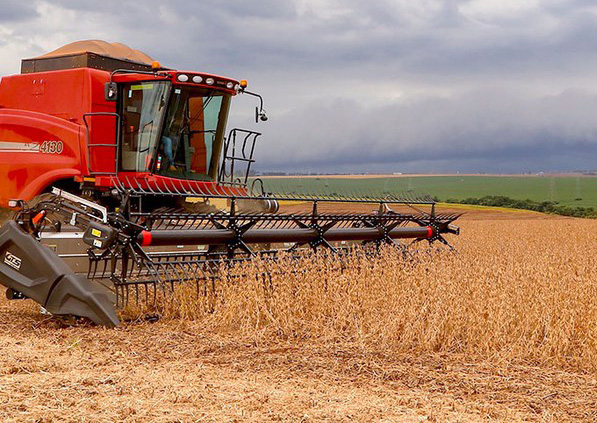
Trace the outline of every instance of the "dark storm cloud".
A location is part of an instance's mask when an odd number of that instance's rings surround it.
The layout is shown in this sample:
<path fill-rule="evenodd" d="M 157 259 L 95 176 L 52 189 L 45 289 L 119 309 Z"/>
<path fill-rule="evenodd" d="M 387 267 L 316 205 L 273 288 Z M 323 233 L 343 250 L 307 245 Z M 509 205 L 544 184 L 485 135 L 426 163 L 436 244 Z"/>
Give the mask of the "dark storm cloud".
<path fill-rule="evenodd" d="M 37 16 L 38 14 L 35 7 L 35 4 L 28 1 L 14 0 L 3 0 L 0 4 L 0 24 L 20 22 Z"/>
<path fill-rule="evenodd" d="M 371 108 L 366 108 L 353 100 L 338 100 L 325 104 L 314 104 L 280 117 L 277 133 L 273 134 L 274 140 L 261 149 L 265 168 L 286 167 L 296 170 L 307 163 L 314 169 L 324 170 L 328 166 L 339 168 L 350 164 L 385 165 L 399 171 L 412 162 L 426 162 L 451 163 L 453 171 L 484 171 L 476 167 L 478 162 L 489 162 L 492 169 L 505 169 L 511 161 L 523 165 L 525 170 L 547 170 L 541 167 L 548 162 L 552 170 L 575 170 L 579 165 L 594 168 L 597 158 L 597 123 L 592 116 L 597 107 L 597 96 L 571 91 L 550 97 L 530 98 L 501 90 L 473 91 L 451 99 L 429 98 Z"/>
<path fill-rule="evenodd" d="M 252 88 L 264 94 L 271 121 L 257 129 L 266 133 L 259 151 L 262 170 L 305 167 L 388 170 L 397 167 L 411 171 L 493 170 L 516 171 L 551 169 L 597 168 L 597 125 L 592 113 L 596 109 L 597 37 L 597 9 L 592 0 L 528 0 L 378 0 L 370 3 L 359 0 L 266 0 L 258 2 L 205 0 L 201 1 L 121 1 L 69 0 L 18 2 L 8 1 L 0 17 L 0 47 L 4 60 L 0 67 L 5 73 L 18 69 L 18 58 L 42 53 L 74 40 L 95 38 L 118 41 L 147 52 L 167 65 L 249 78 Z M 247 124 L 251 121 L 252 100 L 240 99 L 231 123 Z"/>

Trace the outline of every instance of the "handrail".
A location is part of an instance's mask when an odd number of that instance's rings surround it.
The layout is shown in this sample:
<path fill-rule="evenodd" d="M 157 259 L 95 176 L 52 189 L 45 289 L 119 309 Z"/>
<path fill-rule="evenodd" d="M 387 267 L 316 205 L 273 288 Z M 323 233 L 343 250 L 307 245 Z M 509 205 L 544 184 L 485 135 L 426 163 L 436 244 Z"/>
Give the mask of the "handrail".
<path fill-rule="evenodd" d="M 224 153 L 222 157 L 222 163 L 218 177 L 218 182 L 222 184 L 239 185 L 247 186 L 251 165 L 256 161 L 253 158 L 255 143 L 258 137 L 263 134 L 253 131 L 237 128 L 231 129 L 228 136 L 224 142 Z M 246 166 L 244 178 L 237 178 L 238 182 L 235 179 L 235 165 L 237 161 L 246 163 Z M 239 141 L 239 151 L 237 151 L 237 134 L 244 134 L 241 145 Z M 229 165 L 229 171 L 226 170 Z"/>

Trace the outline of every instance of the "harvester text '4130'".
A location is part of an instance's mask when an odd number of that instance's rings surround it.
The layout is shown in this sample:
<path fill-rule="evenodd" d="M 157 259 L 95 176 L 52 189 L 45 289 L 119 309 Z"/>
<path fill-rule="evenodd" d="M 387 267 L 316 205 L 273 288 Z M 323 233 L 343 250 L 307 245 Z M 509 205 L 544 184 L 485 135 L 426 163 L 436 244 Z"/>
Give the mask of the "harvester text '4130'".
<path fill-rule="evenodd" d="M 77 42 L 45 55 L 23 61 L 21 74 L 4 77 L 0 84 L 0 207 L 13 209 L 13 218 L 0 227 L 0 283 L 7 287 L 7 296 L 12 299 L 32 299 L 55 316 L 87 318 L 100 325 L 118 326 L 117 308 L 134 298 L 151 301 L 152 296 L 183 283 L 215 282 L 221 265 L 259 257 L 273 261 L 281 251 L 299 255 L 308 250 L 322 250 L 342 255 L 353 243 L 401 245 L 399 239 L 438 241 L 449 246 L 443 235 L 460 231 L 452 223 L 459 215 L 436 213 L 434 200 L 427 195 L 397 194 L 302 192 L 266 192 L 260 179 L 249 178 L 259 132 L 225 128 L 231 101 L 237 94 L 255 96 L 258 102 L 254 115 L 257 122 L 267 120 L 261 96 L 247 90 L 247 82 L 205 73 L 167 69 L 139 51 L 98 41 Z M 370 213 L 320 212 L 323 203 L 359 203 L 372 205 Z M 280 213 L 280 202 L 300 202 L 309 208 L 300 213 Z M 397 213 L 391 209 L 392 204 L 407 207 L 409 211 Z"/>

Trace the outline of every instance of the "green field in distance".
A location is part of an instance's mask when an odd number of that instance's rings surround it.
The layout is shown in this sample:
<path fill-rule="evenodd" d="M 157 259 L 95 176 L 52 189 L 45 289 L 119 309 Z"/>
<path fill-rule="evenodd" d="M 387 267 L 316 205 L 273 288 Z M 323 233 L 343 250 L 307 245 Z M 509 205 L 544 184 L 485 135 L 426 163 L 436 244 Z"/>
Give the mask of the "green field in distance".
<path fill-rule="evenodd" d="M 477 198 L 489 195 L 499 195 L 521 200 L 546 201 L 554 201 L 567 206 L 597 207 L 597 177 L 587 176 L 488 176 L 453 175 L 443 176 L 357 177 L 290 177 L 262 178 L 265 190 L 269 192 L 314 193 L 369 193 L 374 194 L 410 192 L 429 194 L 443 201 L 450 199 L 460 200 L 472 197 Z"/>

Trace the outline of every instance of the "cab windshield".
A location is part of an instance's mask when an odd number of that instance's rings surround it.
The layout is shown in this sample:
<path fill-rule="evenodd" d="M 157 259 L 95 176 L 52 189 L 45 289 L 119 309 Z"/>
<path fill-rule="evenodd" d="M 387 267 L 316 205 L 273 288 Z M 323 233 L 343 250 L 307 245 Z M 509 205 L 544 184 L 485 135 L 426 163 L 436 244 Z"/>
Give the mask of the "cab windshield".
<path fill-rule="evenodd" d="M 164 81 L 160 82 L 143 82 L 125 85 L 123 89 L 122 114 L 121 169 L 127 171 L 144 172 L 149 170 L 153 154 L 159 138 L 161 123 L 166 110 L 166 103 L 170 86 L 169 82 Z"/>
<path fill-rule="evenodd" d="M 218 168 L 218 160 L 223 140 L 230 100 L 230 95 L 211 89 L 180 86 L 173 86 L 168 81 L 130 83 L 124 86 L 122 99 L 122 128 L 121 167 L 123 171 L 150 172 L 165 176 L 182 179 L 211 180 L 216 179 Z"/>
<path fill-rule="evenodd" d="M 215 179 L 217 173 L 218 159 L 223 138 L 230 100 L 230 96 L 214 90 L 189 87 L 174 87 L 171 94 L 163 127 L 162 135 L 158 143 L 154 172 L 161 175 L 183 179 L 189 179 L 210 180 Z"/>

